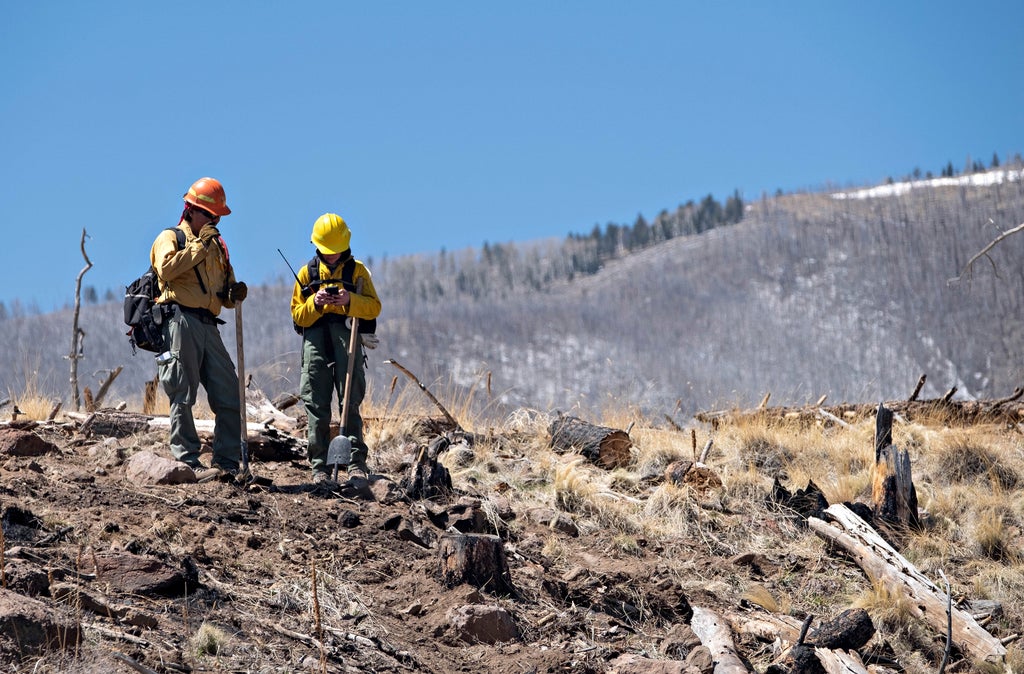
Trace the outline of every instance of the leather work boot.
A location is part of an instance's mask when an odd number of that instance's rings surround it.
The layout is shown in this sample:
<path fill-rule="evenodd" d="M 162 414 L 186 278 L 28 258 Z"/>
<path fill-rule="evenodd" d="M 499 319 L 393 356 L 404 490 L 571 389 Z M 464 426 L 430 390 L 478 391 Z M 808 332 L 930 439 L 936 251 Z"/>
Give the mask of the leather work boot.
<path fill-rule="evenodd" d="M 364 479 L 364 480 L 368 478 L 370 472 L 365 461 L 359 460 L 349 464 L 348 469 L 348 474 L 350 478 Z"/>
<path fill-rule="evenodd" d="M 194 472 L 197 482 L 202 483 L 210 481 L 218 478 L 225 474 L 225 471 L 218 467 L 215 466 L 207 468 L 195 468 Z"/>

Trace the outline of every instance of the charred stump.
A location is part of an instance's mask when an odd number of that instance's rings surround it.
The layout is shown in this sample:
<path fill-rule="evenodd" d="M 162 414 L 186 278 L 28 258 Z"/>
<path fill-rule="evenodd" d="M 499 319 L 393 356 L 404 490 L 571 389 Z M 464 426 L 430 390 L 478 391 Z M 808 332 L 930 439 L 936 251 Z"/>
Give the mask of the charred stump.
<path fill-rule="evenodd" d="M 552 449 L 559 453 L 578 452 L 595 464 L 608 470 L 627 465 L 630 460 L 631 439 L 625 431 L 594 425 L 573 416 L 561 416 L 549 426 Z"/>
<path fill-rule="evenodd" d="M 875 634 L 875 628 L 869 615 L 863 608 L 845 610 L 833 619 L 825 622 L 816 630 L 810 634 L 815 646 L 822 648 L 848 650 L 856 650 L 866 645 Z"/>
<path fill-rule="evenodd" d="M 439 571 L 441 583 L 449 589 L 463 583 L 500 595 L 515 595 L 502 541 L 499 536 L 487 534 L 445 534 L 440 540 L 438 546 Z"/>
<path fill-rule="evenodd" d="M 915 487 L 912 480 L 911 463 L 908 451 L 894 447 L 892 443 L 892 432 L 893 412 L 880 403 L 877 411 L 875 441 L 875 461 L 872 480 L 872 490 L 873 512 L 875 518 L 888 524 L 906 527 L 915 527 L 919 525 L 918 505 Z"/>
<path fill-rule="evenodd" d="M 443 435 L 437 437 L 429 446 L 421 449 L 416 460 L 409 468 L 400 485 L 410 499 L 417 500 L 449 495 L 454 491 L 449 471 L 439 460 L 440 454 L 451 446 L 451 439 L 447 436 Z"/>

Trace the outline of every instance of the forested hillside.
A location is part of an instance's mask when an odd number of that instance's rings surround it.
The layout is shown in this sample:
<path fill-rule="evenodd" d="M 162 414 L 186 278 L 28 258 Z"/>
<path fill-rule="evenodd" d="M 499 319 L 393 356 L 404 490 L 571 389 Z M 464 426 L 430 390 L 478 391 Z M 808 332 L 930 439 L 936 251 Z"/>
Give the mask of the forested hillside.
<path fill-rule="evenodd" d="M 970 258 L 1005 229 L 1024 222 L 1024 185 L 1012 170 L 992 185 L 951 184 L 953 179 L 859 194 L 821 193 L 766 197 L 744 206 L 736 194 L 722 206 L 710 199 L 622 227 L 610 225 L 586 236 L 374 261 L 371 268 L 384 305 L 379 328 L 381 347 L 368 355 L 373 397 L 386 399 L 397 371 L 382 361 L 397 358 L 435 392 L 476 387 L 473 399 L 499 413 L 505 404 L 595 413 L 607 407 L 638 407 L 650 415 L 670 414 L 680 418 L 710 407 L 752 404 L 771 391 L 773 403 L 814 401 L 826 393 L 830 400 L 870 401 L 908 396 L 921 373 L 930 376 L 923 396 L 937 396 L 956 385 L 959 397 L 999 396 L 1021 384 L 1024 236 L 1007 238 L 975 267 L 973 278 L 950 284 Z M 0 356 L 0 388 L 14 395 L 31 386 L 47 396 L 71 401 L 67 354 L 71 344 L 71 311 L 0 319 L 0 336 L 9 347 Z M 251 288 L 245 315 L 246 368 L 268 394 L 297 390 L 299 337 L 293 332 L 287 309 L 291 286 Z M 78 378 L 95 390 L 110 368 L 125 366 L 107 401 L 126 399 L 137 405 L 143 384 L 156 371 L 150 354 L 130 355 L 118 301 L 83 305 L 81 322 L 86 334 Z M 222 333 L 232 352 L 234 339 L 230 311 Z"/>

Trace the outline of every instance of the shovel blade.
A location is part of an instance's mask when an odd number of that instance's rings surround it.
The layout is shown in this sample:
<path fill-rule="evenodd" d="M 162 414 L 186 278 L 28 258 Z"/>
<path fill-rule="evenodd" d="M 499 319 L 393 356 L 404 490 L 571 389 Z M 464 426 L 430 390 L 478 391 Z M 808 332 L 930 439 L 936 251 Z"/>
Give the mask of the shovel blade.
<path fill-rule="evenodd" d="M 350 463 L 351 459 L 352 442 L 349 436 L 340 435 L 330 441 L 326 462 L 327 466 L 346 466 Z"/>

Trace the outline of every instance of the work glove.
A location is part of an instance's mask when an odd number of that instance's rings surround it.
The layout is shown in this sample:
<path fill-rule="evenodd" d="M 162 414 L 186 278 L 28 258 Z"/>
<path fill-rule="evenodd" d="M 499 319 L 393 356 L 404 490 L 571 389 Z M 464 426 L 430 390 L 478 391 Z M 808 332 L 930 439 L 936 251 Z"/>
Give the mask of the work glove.
<path fill-rule="evenodd" d="M 208 247 L 211 240 L 212 240 L 219 236 L 219 230 L 211 224 L 207 224 L 202 227 L 198 235 L 198 236 L 203 243 L 204 247 Z"/>
<path fill-rule="evenodd" d="M 378 347 L 379 343 L 379 338 L 375 334 L 371 333 L 365 333 L 360 335 L 361 342 L 364 348 L 369 349 L 374 349 Z"/>
<path fill-rule="evenodd" d="M 247 285 L 243 282 L 236 282 L 228 288 L 228 298 L 231 302 L 236 303 L 240 302 L 246 299 L 247 295 Z"/>

